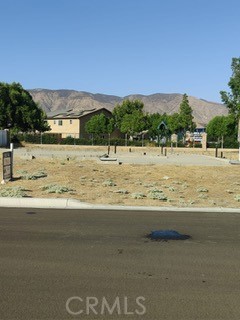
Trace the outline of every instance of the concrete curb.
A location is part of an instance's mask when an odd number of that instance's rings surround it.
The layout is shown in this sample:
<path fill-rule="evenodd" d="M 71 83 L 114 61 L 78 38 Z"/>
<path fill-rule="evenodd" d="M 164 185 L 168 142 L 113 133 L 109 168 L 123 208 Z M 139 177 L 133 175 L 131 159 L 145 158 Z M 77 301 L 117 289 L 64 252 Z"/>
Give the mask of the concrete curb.
<path fill-rule="evenodd" d="M 64 209 L 80 209 L 84 208 L 85 209 L 93 205 L 86 203 L 85 203 L 75 199 L 61 198 L 23 198 L 3 197 L 1 198 L 0 199 L 0 207 L 4 207 L 25 208 L 43 208 Z"/>
<path fill-rule="evenodd" d="M 162 207 L 132 206 L 126 206 L 104 205 L 98 205 L 82 202 L 78 200 L 74 199 L 62 198 L 22 198 L 2 197 L 0 200 L 0 207 L 15 208 L 35 208 L 50 209 L 48 208 L 57 209 L 75 209 L 108 210 L 116 210 L 149 211 L 156 211 L 160 212 L 164 211 L 171 212 L 201 212 L 224 213 L 240 213 L 240 209 L 236 208 L 228 208 L 220 207 L 214 208 L 208 207 L 204 208 L 188 207 Z"/>

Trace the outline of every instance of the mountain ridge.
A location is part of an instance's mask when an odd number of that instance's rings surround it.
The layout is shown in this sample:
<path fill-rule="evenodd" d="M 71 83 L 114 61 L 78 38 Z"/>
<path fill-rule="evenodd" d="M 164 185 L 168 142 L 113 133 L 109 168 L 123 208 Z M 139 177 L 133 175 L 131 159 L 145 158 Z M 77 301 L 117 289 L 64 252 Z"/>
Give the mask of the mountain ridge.
<path fill-rule="evenodd" d="M 38 88 L 28 90 L 35 102 L 39 103 L 40 107 L 48 114 L 48 113 L 71 109 L 75 112 L 92 108 L 100 109 L 101 108 L 105 108 L 112 111 L 114 107 L 125 99 L 140 99 L 144 104 L 144 111 L 150 113 L 156 113 L 154 112 L 173 114 L 174 112 L 178 112 L 180 104 L 182 100 L 183 94 L 177 93 L 154 93 L 149 95 L 137 94 L 131 94 L 123 97 L 112 95 L 67 89 L 61 89 L 55 90 Z M 193 110 L 194 119 L 197 123 L 206 124 L 215 116 L 226 115 L 228 112 L 225 105 L 215 102 L 211 102 L 204 99 L 200 99 L 192 96 L 188 96 L 189 103 Z"/>

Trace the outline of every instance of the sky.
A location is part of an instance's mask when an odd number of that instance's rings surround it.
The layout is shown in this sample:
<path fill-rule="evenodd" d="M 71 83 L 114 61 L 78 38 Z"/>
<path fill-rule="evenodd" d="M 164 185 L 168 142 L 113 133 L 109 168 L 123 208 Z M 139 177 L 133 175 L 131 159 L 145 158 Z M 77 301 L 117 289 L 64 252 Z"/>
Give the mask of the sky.
<path fill-rule="evenodd" d="M 48 89 L 68 89 L 113 95 L 124 96 L 131 94 L 179 93 L 221 103 L 220 90 L 229 91 L 228 82 L 231 76 L 231 58 L 240 56 L 240 0 L 97 0 L 0 0 L 0 82 L 20 82 L 25 89 L 43 88 Z"/>

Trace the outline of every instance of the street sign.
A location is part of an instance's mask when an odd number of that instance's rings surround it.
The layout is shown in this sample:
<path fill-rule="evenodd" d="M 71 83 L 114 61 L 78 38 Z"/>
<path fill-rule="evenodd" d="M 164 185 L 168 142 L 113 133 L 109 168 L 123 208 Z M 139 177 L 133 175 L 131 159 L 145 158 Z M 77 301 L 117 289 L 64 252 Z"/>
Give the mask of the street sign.
<path fill-rule="evenodd" d="M 3 179 L 4 181 L 11 180 L 12 178 L 12 152 L 10 151 L 6 151 L 8 152 L 3 152 L 3 158 L 2 156 L 3 162 Z"/>

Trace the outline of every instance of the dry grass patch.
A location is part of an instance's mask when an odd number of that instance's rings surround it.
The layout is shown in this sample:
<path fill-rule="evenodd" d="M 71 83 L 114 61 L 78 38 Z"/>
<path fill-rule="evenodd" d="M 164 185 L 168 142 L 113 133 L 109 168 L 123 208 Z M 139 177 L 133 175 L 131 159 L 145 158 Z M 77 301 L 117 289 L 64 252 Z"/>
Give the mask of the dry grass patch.
<path fill-rule="evenodd" d="M 17 174 L 18 170 L 25 171 L 31 174 L 40 172 L 40 168 L 44 168 L 44 177 L 38 178 L 34 180 L 20 179 L 10 182 L 5 186 L 0 186 L 0 192 L 7 187 L 20 187 L 25 190 L 29 190 L 28 195 L 35 197 L 62 197 L 73 198 L 92 203 L 105 204 L 112 204 L 154 206 L 173 206 L 212 207 L 216 206 L 229 207 L 239 207 L 240 181 L 240 166 L 223 166 L 219 167 L 199 166 L 153 165 L 140 165 L 122 164 L 121 166 L 109 163 L 107 164 L 98 163 L 92 159 L 92 161 L 71 159 L 62 165 L 62 159 L 42 159 L 24 160 L 19 158 L 15 158 L 14 167 L 15 178 L 22 176 Z M 58 193 L 48 193 L 41 188 L 48 185 L 62 186 L 62 190 L 68 190 Z M 157 190 L 160 192 L 152 192 L 151 196 L 151 190 Z"/>

